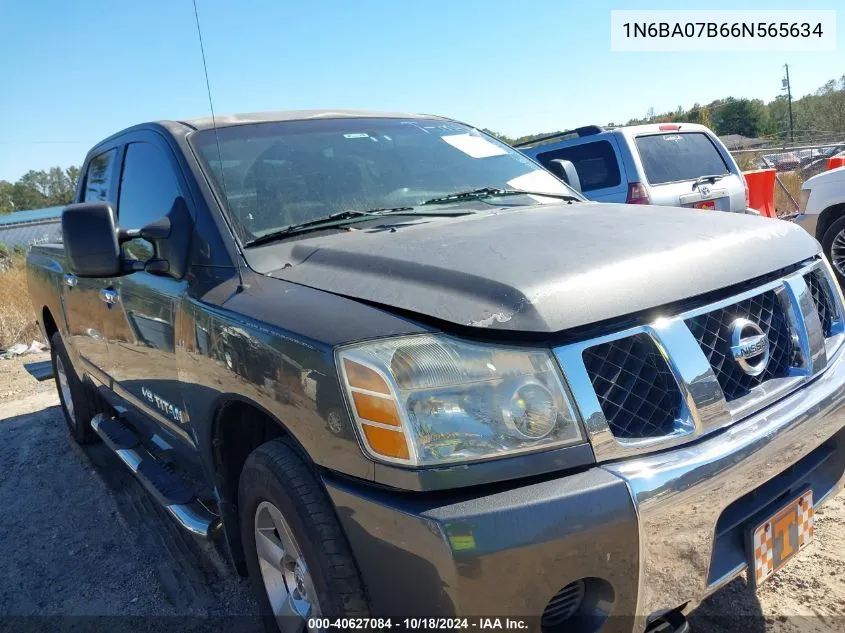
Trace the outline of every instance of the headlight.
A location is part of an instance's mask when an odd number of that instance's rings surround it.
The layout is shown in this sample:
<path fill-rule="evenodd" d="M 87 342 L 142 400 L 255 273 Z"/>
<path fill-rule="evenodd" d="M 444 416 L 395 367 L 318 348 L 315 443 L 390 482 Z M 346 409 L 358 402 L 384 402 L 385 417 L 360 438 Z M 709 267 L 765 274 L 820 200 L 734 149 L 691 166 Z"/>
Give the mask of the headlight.
<path fill-rule="evenodd" d="M 806 210 L 808 201 L 810 194 L 810 189 L 801 189 L 799 195 L 799 207 L 798 209 L 799 213 L 804 213 Z"/>
<path fill-rule="evenodd" d="M 349 404 L 366 450 L 374 459 L 413 466 L 423 466 L 500 457 L 521 452 L 562 446 L 582 442 L 582 432 L 555 363 L 548 351 L 471 343 L 445 336 L 421 335 L 372 342 L 344 348 L 337 352 L 338 366 Z"/>

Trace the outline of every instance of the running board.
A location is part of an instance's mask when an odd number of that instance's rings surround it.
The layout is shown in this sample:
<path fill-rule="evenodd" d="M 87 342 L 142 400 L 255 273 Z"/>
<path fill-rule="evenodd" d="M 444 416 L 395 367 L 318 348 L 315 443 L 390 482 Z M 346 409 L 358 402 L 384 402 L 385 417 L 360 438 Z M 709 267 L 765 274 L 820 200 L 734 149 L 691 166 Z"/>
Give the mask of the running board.
<path fill-rule="evenodd" d="M 99 414 L 91 420 L 91 426 L 104 442 L 124 463 L 135 475 L 144 487 L 176 520 L 184 529 L 197 536 L 207 539 L 214 538 L 220 530 L 221 525 L 218 517 L 209 512 L 196 498 L 192 491 L 187 487 L 143 446 L 140 440 L 120 419 Z"/>

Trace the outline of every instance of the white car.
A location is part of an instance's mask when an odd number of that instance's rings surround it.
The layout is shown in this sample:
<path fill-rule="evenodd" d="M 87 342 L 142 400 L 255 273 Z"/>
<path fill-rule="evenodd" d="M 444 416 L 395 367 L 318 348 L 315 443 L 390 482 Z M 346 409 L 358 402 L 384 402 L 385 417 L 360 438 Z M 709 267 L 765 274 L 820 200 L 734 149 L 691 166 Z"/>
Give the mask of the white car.
<path fill-rule="evenodd" d="M 841 284 L 845 284 L 845 166 L 815 175 L 802 185 L 799 203 L 799 214 L 794 221 L 799 224 L 820 242 L 827 257 L 833 266 Z"/>

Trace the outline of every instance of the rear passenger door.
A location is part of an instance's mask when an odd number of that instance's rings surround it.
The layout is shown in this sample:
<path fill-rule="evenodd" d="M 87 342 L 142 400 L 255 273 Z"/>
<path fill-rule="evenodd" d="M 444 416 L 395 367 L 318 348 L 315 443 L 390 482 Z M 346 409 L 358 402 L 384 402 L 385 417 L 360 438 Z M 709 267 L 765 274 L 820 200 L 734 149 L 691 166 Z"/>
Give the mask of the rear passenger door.
<path fill-rule="evenodd" d="M 150 434 L 165 439 L 161 446 L 195 445 L 188 430 L 178 373 L 176 354 L 176 327 L 181 301 L 187 282 L 169 275 L 138 271 L 120 278 L 116 281 L 123 318 L 121 326 L 110 333 L 110 372 L 115 382 L 114 391 L 124 402 L 132 422 L 148 429 Z M 126 146 L 120 179 L 117 211 L 119 228 L 138 229 L 164 217 L 178 204 L 184 204 L 183 189 L 176 161 L 167 143 L 153 132 L 134 134 Z M 145 261 L 158 255 L 156 245 L 139 238 L 123 243 L 122 250 L 125 258 Z"/>
<path fill-rule="evenodd" d="M 547 170 L 552 160 L 563 159 L 572 162 L 579 176 L 582 192 L 588 199 L 603 202 L 625 202 L 627 195 L 627 183 L 615 138 L 610 136 L 601 139 L 539 153 L 536 158 Z"/>
<path fill-rule="evenodd" d="M 83 364 L 85 373 L 108 385 L 108 352 L 107 333 L 114 318 L 113 305 L 107 301 L 114 279 L 77 277 L 67 266 L 63 276 L 62 298 L 70 342 Z M 84 179 L 79 202 L 92 202 L 101 201 L 116 204 L 120 154 L 119 146 L 96 153 L 88 162 L 82 175 Z"/>

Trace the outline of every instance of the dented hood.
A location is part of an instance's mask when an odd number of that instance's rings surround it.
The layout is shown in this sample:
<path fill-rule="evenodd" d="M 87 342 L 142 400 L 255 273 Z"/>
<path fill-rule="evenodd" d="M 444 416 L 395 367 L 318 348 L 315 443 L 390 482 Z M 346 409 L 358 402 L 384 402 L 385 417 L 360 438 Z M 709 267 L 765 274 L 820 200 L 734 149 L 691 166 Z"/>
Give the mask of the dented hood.
<path fill-rule="evenodd" d="M 737 214 L 685 210 L 665 207 L 580 203 L 498 209 L 455 218 L 403 219 L 401 225 L 308 235 L 249 250 L 250 264 L 259 272 L 295 283 L 428 316 L 463 326 L 530 332 L 556 332 L 644 310 L 732 285 L 779 269 L 816 255 L 819 245 L 801 229 L 787 222 Z"/>

